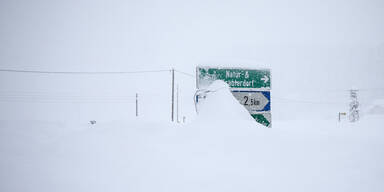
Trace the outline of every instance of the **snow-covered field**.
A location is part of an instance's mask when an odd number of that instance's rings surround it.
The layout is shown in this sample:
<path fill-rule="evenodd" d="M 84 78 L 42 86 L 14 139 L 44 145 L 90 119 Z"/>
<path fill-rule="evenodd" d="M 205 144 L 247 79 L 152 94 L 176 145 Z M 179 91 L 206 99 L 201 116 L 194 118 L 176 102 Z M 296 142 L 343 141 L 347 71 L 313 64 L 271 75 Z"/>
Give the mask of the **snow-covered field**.
<path fill-rule="evenodd" d="M 271 129 L 265 128 L 253 121 L 242 107 L 238 105 L 227 89 L 222 89 L 209 96 L 202 107 L 199 115 L 192 121 L 185 124 L 174 124 L 164 121 L 151 120 L 143 118 L 104 122 L 98 122 L 94 125 L 67 121 L 0 121 L 0 192 L 33 191 L 39 192 L 112 191 L 147 192 L 216 191 L 306 191 L 332 191 L 339 192 L 384 191 L 384 131 L 383 127 L 384 119 L 383 114 L 366 115 L 358 122 L 353 124 L 346 121 L 339 122 L 335 119 L 319 119 L 275 120 Z M 218 105 L 225 100 L 227 105 Z"/>
<path fill-rule="evenodd" d="M 384 192 L 384 180 L 384 4 L 384 0 L 323 0 L 315 1 L 293 0 L 231 0 L 196 0 L 192 1 L 160 0 L 0 0 L 0 192 L 259 192 Z M 196 66 L 237 67 L 253 69 L 270 68 L 272 128 L 266 128 L 256 123 L 245 110 L 221 84 L 216 84 L 214 93 L 199 104 L 199 115 L 195 114 L 194 98 L 196 83 Z M 351 124 L 345 116 L 338 122 L 338 114 L 349 111 L 350 89 L 358 89 L 358 97 L 361 121 Z M 187 123 L 170 123 L 172 79 L 175 86 L 178 119 Z M 136 117 L 136 99 L 138 104 L 139 117 Z"/>

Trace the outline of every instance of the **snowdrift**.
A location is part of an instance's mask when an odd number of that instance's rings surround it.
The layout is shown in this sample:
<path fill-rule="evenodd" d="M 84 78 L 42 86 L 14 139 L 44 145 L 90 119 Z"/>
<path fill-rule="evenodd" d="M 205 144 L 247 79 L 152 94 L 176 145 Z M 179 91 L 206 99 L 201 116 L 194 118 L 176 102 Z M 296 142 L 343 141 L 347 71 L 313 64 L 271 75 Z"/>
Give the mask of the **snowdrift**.
<path fill-rule="evenodd" d="M 198 104 L 198 121 L 209 122 L 214 121 L 212 122 L 219 123 L 216 121 L 227 121 L 231 122 L 246 121 L 254 121 L 252 117 L 250 116 L 248 111 L 241 105 L 239 103 L 233 96 L 229 89 L 228 84 L 221 80 L 216 80 L 209 86 L 205 89 L 208 91 L 206 99 L 202 99 Z M 254 125 L 257 126 L 256 122 Z"/>
<path fill-rule="evenodd" d="M 371 191 L 383 191 L 384 156 L 382 152 L 384 144 L 383 116 L 366 116 L 360 122 L 353 124 L 328 120 L 314 122 L 304 120 L 276 122 L 271 130 L 258 124 L 249 116 L 248 112 L 239 105 L 223 82 L 216 82 L 209 88 L 213 90 L 200 109 L 200 113 L 193 122 L 186 125 L 137 119 L 112 122 L 101 122 L 94 125 L 69 122 L 42 122 L 32 121 L 26 122 L 0 121 L 0 191 L 9 192 L 19 191 L 58 192 L 110 191 L 139 192 L 177 192 L 250 191 L 290 191 L 295 192 L 322 191 Z"/>
<path fill-rule="evenodd" d="M 377 100 L 368 108 L 367 113 L 371 115 L 384 115 L 384 99 L 380 100 Z"/>

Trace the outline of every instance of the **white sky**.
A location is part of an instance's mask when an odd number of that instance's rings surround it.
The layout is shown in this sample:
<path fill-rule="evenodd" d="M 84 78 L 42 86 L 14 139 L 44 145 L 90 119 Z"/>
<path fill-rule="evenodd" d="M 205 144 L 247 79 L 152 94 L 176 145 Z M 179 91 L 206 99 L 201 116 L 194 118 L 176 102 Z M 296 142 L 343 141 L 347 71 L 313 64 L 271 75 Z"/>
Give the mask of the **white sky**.
<path fill-rule="evenodd" d="M 280 1 L 247 1 L 243 0 L 229 1 L 176 1 L 76 0 L 59 1 L 55 0 L 0 0 L 0 67 L 10 69 L 68 71 L 120 71 L 159 69 L 168 69 L 172 66 L 192 74 L 196 65 L 211 65 L 234 64 L 252 67 L 265 66 L 272 69 L 274 95 L 285 95 L 302 90 L 339 90 L 353 87 L 362 88 L 384 88 L 384 23 L 384 1 L 376 0 L 328 0 L 308 1 L 302 0 Z M 94 86 L 91 80 L 82 80 L 70 77 L 61 79 L 30 77 L 0 73 L 0 87 L 4 90 L 26 90 L 30 89 L 65 90 L 72 88 L 79 91 L 88 86 Z M 107 82 L 104 86 L 113 91 L 136 84 L 133 88 L 138 86 L 138 82 L 103 79 Z M 158 86 L 150 86 L 152 80 L 147 78 L 139 84 L 147 85 L 150 90 Z M 193 81 L 189 85 L 193 88 Z"/>

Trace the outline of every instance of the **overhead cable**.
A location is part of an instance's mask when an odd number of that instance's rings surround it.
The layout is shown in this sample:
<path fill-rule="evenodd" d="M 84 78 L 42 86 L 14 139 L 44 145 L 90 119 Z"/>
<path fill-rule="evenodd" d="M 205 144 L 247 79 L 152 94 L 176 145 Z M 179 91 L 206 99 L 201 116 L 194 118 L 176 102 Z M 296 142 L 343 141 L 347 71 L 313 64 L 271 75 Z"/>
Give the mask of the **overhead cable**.
<path fill-rule="evenodd" d="M 0 72 L 7 72 L 22 73 L 26 73 L 45 74 L 87 74 L 91 75 L 96 74 L 125 74 L 144 73 L 149 73 L 164 72 L 168 72 L 171 70 L 152 70 L 134 71 L 50 71 L 32 70 L 25 70 L 7 69 L 0 69 Z"/>
<path fill-rule="evenodd" d="M 193 74 L 188 73 L 181 71 L 175 69 L 176 72 L 186 75 L 186 76 L 195 77 Z"/>

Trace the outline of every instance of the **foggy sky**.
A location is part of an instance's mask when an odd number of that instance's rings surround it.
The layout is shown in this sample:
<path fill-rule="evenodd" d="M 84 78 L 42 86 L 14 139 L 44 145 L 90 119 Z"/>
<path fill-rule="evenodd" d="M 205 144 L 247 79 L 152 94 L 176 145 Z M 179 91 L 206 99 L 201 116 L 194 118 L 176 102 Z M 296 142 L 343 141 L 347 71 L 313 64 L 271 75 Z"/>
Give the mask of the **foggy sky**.
<path fill-rule="evenodd" d="M 12 69 L 67 71 L 129 71 L 155 69 L 169 69 L 173 67 L 193 74 L 196 65 L 238 65 L 252 68 L 267 67 L 272 69 L 273 82 L 272 87 L 275 95 L 284 95 L 302 90 L 342 90 L 352 88 L 384 88 L 384 23 L 384 2 L 379 0 L 329 0 L 307 1 L 303 0 L 283 1 L 247 1 L 243 0 L 229 1 L 162 1 L 74 0 L 59 1 L 55 0 L 0 0 L 0 68 Z M 66 81 L 73 86 L 72 78 L 58 80 L 38 79 L 19 75 L 0 73 L 0 87 L 4 90 L 34 90 L 46 86 L 46 89 L 67 89 Z M 114 82 L 109 83 L 119 87 L 129 87 L 129 83 Z M 60 87 L 48 85 L 46 81 L 61 81 Z M 193 80 L 190 84 L 194 89 Z"/>
<path fill-rule="evenodd" d="M 2 0 L 0 6 L 0 58 L 1 66 L 5 68 L 59 70 L 93 70 L 97 71 L 114 70 L 122 70 L 177 67 L 192 72 L 195 65 L 202 64 L 219 63 L 256 65 L 261 63 L 271 67 L 279 74 L 281 69 L 291 74 L 299 70 L 308 73 L 324 73 L 331 69 L 337 71 L 329 74 L 333 76 L 340 75 L 347 68 L 354 74 L 366 71 L 362 74 L 367 80 L 384 81 L 372 77 L 383 71 L 384 34 L 383 17 L 384 3 L 380 1 L 269 1 L 111 1 L 35 1 L 13 1 Z M 352 75 L 344 74 L 347 80 L 351 80 Z M 340 80 L 335 77 L 329 77 L 333 80 Z M 306 69 L 316 67 L 312 70 Z"/>

